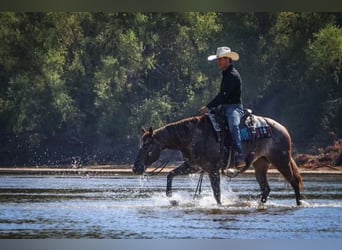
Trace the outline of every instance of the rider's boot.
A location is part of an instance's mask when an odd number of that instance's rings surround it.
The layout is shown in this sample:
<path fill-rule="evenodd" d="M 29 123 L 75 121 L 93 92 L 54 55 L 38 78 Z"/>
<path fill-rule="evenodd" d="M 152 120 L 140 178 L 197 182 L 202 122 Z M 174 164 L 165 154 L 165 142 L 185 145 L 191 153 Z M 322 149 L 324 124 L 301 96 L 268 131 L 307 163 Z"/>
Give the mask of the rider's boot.
<path fill-rule="evenodd" d="M 239 170 L 240 169 L 244 167 L 245 165 L 246 167 L 246 163 L 244 159 L 243 158 L 242 154 L 238 154 L 235 159 L 235 168 Z"/>
<path fill-rule="evenodd" d="M 240 172 L 246 165 L 246 163 L 243 158 L 242 154 L 237 154 L 235 157 L 235 164 L 227 167 L 226 172 L 225 172 L 227 176 L 233 177 L 237 176 Z"/>
<path fill-rule="evenodd" d="M 235 167 L 227 169 L 226 174 L 227 175 L 231 177 L 235 177 L 236 176 L 240 173 L 243 172 L 249 168 L 252 163 L 254 159 L 255 153 L 254 151 L 251 151 L 248 155 L 246 159 L 244 161 L 242 155 L 237 155 L 236 159 L 235 160 Z"/>

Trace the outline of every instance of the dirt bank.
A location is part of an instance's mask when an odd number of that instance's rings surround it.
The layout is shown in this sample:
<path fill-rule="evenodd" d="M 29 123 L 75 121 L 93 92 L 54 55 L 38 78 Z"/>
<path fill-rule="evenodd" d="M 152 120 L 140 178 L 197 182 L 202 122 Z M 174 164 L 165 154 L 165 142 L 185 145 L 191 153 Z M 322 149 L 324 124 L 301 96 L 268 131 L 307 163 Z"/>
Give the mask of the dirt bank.
<path fill-rule="evenodd" d="M 298 154 L 293 157 L 301 170 L 305 170 L 330 171 L 342 171 L 342 141 L 336 141 L 334 144 L 323 149 L 319 149 L 319 153 L 317 155 L 307 154 Z"/>
<path fill-rule="evenodd" d="M 112 176 L 129 175 L 133 175 L 133 174 L 130 168 L 107 167 L 107 168 L 90 167 L 77 169 L 65 168 L 12 168 L 0 168 L 0 175 L 28 175 L 43 176 L 47 175 L 68 176 L 88 176 L 86 177 L 95 176 Z M 303 168 L 301 171 L 302 175 L 311 174 L 342 174 L 342 167 L 335 170 L 328 168 L 323 168 L 312 170 Z M 173 167 L 167 167 L 160 172 L 159 175 L 165 175 L 173 169 Z M 275 169 L 269 169 L 268 174 L 274 174 L 279 175 L 279 172 Z M 243 174 L 254 174 L 254 169 L 249 169 Z"/>

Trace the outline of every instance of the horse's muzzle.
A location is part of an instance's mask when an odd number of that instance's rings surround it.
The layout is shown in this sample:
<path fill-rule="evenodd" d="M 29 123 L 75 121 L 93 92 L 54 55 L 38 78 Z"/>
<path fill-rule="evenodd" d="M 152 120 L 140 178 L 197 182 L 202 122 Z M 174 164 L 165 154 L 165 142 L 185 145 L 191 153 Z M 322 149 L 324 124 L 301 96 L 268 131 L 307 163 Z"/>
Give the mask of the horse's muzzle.
<path fill-rule="evenodd" d="M 145 168 L 144 164 L 139 161 L 135 161 L 133 165 L 132 170 L 134 174 L 143 174 L 145 170 Z"/>

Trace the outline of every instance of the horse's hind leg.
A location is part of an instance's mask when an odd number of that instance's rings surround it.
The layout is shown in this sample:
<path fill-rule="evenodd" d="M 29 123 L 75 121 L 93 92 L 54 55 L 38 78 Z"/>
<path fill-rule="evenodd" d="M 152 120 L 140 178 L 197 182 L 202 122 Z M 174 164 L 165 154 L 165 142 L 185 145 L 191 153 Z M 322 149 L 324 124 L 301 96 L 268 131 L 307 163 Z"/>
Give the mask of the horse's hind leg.
<path fill-rule="evenodd" d="M 267 178 L 267 171 L 269 167 L 269 161 L 265 158 L 264 157 L 257 160 L 257 161 L 253 163 L 253 167 L 254 165 L 256 179 L 259 184 L 261 192 L 261 202 L 264 203 L 267 201 L 268 196 L 270 192 L 270 189 L 269 184 Z"/>
<path fill-rule="evenodd" d="M 294 190 L 296 199 L 296 203 L 297 205 L 301 205 L 301 196 L 300 191 L 303 187 L 302 177 L 301 176 L 297 166 L 295 162 L 291 156 L 287 155 L 286 155 L 282 157 L 278 157 L 273 160 L 272 161 L 273 164 L 291 185 Z"/>
<path fill-rule="evenodd" d="M 290 157 L 290 161 L 289 161 L 288 165 L 290 169 L 292 174 L 288 180 L 293 188 L 295 192 L 296 199 L 296 203 L 298 206 L 301 205 L 301 194 L 300 192 L 303 188 L 303 181 L 297 165 L 292 157 Z"/>
<path fill-rule="evenodd" d="M 174 177 L 180 175 L 184 175 L 198 172 L 198 168 L 192 167 L 187 163 L 185 162 L 183 162 L 180 166 L 171 171 L 167 176 L 167 182 L 166 195 L 169 197 L 173 196 L 172 195 L 172 181 Z"/>
<path fill-rule="evenodd" d="M 292 157 L 291 157 L 289 165 L 292 171 L 292 177 L 290 181 L 290 183 L 293 188 L 295 192 L 296 199 L 296 203 L 298 206 L 301 205 L 301 196 L 300 192 L 303 188 L 303 183 L 302 178 L 298 169 L 297 165 Z"/>

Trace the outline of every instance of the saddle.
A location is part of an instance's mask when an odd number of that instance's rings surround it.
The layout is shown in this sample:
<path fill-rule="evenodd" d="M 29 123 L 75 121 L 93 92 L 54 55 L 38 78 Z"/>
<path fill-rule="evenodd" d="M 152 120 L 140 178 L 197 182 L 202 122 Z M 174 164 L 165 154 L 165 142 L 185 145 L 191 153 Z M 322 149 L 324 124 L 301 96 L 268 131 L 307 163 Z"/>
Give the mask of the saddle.
<path fill-rule="evenodd" d="M 246 141 L 253 142 L 260 139 L 272 137 L 272 131 L 264 118 L 253 114 L 251 109 L 243 109 L 244 113 L 241 119 L 239 127 L 240 131 L 241 141 Z M 216 136 L 217 141 L 220 142 L 223 140 L 225 146 L 229 146 L 230 137 L 229 126 L 228 128 L 227 120 L 224 114 L 223 109 L 215 109 L 206 114 L 209 119 Z"/>
<path fill-rule="evenodd" d="M 220 150 L 225 156 L 219 164 L 222 166 L 222 171 L 229 165 L 228 167 L 233 165 L 235 161 L 235 156 L 236 154 L 233 146 L 232 139 L 228 125 L 227 120 L 222 108 L 212 110 L 206 115 L 210 121 L 213 130 L 216 136 L 217 141 L 220 143 Z M 266 138 L 272 137 L 272 131 L 264 118 L 256 115 L 252 114 L 252 110 L 248 109 L 244 109 L 243 117 L 242 115 L 239 126 L 240 130 L 241 141 L 248 142 L 252 144 L 252 148 L 254 148 L 253 144 L 258 140 Z M 251 150 L 246 158 L 246 165 L 243 169 L 247 169 L 250 165 L 254 157 L 255 151 Z"/>

